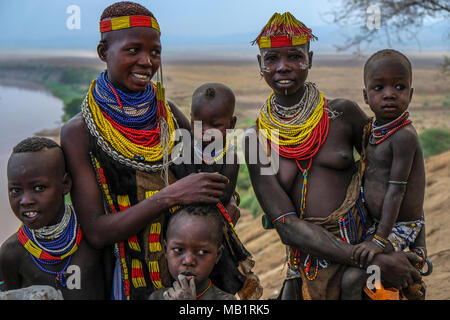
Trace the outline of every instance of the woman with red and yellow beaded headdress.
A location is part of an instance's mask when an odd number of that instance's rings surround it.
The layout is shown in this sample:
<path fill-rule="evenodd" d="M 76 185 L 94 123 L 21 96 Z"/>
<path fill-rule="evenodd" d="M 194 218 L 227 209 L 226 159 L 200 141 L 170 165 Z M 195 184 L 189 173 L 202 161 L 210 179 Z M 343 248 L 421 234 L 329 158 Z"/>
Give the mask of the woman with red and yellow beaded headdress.
<path fill-rule="evenodd" d="M 312 64 L 313 53 L 310 49 L 310 41 L 317 39 L 307 27 L 290 13 L 274 14 L 253 43 L 259 45 L 258 61 L 261 75 L 273 91 L 260 109 L 255 126 L 246 131 L 245 150 L 247 164 L 256 195 L 265 213 L 262 224 L 267 228 L 276 228 L 283 243 L 288 246 L 288 271 L 280 295 L 280 299 L 339 299 L 341 277 L 346 265 L 356 265 L 352 258 L 352 245 L 363 239 L 368 222 L 363 206 L 359 188 L 364 168 L 365 127 L 368 122 L 367 116 L 354 102 L 343 99 L 327 99 L 315 83 L 306 81 Z M 376 257 L 374 262 L 382 266 L 383 277 L 396 284 L 411 276 L 414 272 L 405 256 L 390 256 L 381 254 Z M 361 162 L 355 163 L 353 152 L 354 147 L 361 155 Z M 402 271 L 383 272 L 394 265 L 401 265 Z"/>
<path fill-rule="evenodd" d="M 176 157 L 173 153 L 175 138 L 174 131 L 179 127 L 189 130 L 190 123 L 176 106 L 166 101 L 162 85 L 160 28 L 156 19 L 150 11 L 136 3 L 124 1 L 113 4 L 104 10 L 100 20 L 101 39 L 97 51 L 100 59 L 106 63 L 107 69 L 92 82 L 82 106 L 82 112 L 63 126 L 61 133 L 61 144 L 66 155 L 68 167 L 73 179 L 71 197 L 86 238 L 94 246 L 100 248 L 114 247 L 112 291 L 112 299 L 145 299 L 150 293 L 171 283 L 163 250 L 161 232 L 166 216 L 178 206 L 196 203 L 218 203 L 228 179 L 218 173 L 198 173 L 176 181 L 169 167 Z M 151 80 L 155 74 L 159 75 L 157 83 Z M 243 284 L 245 278 L 238 281 L 238 290 Z M 230 210 L 230 216 L 236 211 Z"/>

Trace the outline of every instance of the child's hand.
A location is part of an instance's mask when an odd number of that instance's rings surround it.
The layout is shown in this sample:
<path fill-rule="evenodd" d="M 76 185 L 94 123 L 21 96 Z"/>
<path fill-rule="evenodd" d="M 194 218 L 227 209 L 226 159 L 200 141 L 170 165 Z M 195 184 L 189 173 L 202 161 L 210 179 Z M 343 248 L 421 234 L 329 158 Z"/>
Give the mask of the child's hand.
<path fill-rule="evenodd" d="M 179 273 L 178 278 L 173 284 L 173 287 L 164 292 L 163 296 L 165 300 L 196 300 L 196 292 L 195 279 L 193 278 L 188 282 L 185 276 Z"/>
<path fill-rule="evenodd" d="M 361 267 L 365 267 L 365 266 L 369 265 L 375 255 L 379 253 L 383 252 L 383 249 L 371 241 L 365 241 L 361 243 L 354 246 L 352 252 L 352 259 L 358 262 Z"/>

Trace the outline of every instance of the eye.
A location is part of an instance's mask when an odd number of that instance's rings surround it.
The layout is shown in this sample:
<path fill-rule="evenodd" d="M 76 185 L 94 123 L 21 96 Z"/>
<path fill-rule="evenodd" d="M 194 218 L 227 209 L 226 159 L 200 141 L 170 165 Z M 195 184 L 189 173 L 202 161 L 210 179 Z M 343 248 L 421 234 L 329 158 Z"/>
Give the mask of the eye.
<path fill-rule="evenodd" d="M 15 187 L 11 187 L 10 189 L 9 187 L 9 193 L 12 194 L 18 194 L 20 191 L 20 189 Z"/>
<path fill-rule="evenodd" d="M 172 247 L 172 251 L 176 253 L 177 254 L 181 254 L 183 252 L 183 248 L 177 247 L 173 248 Z"/>
<path fill-rule="evenodd" d="M 38 185 L 33 188 L 35 190 L 33 191 L 41 192 L 45 190 L 47 188 L 43 185 Z"/>
<path fill-rule="evenodd" d="M 137 53 L 137 48 L 129 48 L 128 51 L 133 54 Z"/>
<path fill-rule="evenodd" d="M 377 85 L 373 87 L 373 90 L 376 91 L 380 91 L 383 87 L 381 85 Z"/>
<path fill-rule="evenodd" d="M 406 88 L 405 87 L 403 84 L 399 84 L 394 87 L 398 90 L 402 90 Z"/>
<path fill-rule="evenodd" d="M 150 52 L 151 56 L 158 57 L 160 56 L 161 52 L 160 50 L 153 50 Z"/>
<path fill-rule="evenodd" d="M 198 255 L 203 256 L 208 254 L 210 252 L 207 250 L 202 249 L 198 251 Z"/>
<path fill-rule="evenodd" d="M 273 54 L 271 55 L 269 54 L 264 57 L 264 61 L 271 62 L 273 62 L 277 60 L 278 58 L 278 56 Z"/>

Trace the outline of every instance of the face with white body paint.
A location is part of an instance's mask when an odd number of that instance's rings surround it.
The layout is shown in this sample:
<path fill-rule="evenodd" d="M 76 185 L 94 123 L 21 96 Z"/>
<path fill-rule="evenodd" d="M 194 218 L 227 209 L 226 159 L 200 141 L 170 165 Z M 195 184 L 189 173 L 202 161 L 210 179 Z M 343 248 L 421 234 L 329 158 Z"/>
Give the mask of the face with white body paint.
<path fill-rule="evenodd" d="M 266 82 L 273 90 L 278 100 L 285 100 L 290 96 L 298 98 L 303 92 L 303 86 L 307 78 L 309 70 L 312 64 L 312 57 L 313 53 L 308 50 L 308 44 L 304 44 L 299 46 L 274 48 L 267 48 L 261 49 L 261 55 L 258 55 L 258 60 L 262 74 Z M 289 104 L 282 104 L 288 107 Z M 282 98 L 283 95 L 287 97 Z"/>

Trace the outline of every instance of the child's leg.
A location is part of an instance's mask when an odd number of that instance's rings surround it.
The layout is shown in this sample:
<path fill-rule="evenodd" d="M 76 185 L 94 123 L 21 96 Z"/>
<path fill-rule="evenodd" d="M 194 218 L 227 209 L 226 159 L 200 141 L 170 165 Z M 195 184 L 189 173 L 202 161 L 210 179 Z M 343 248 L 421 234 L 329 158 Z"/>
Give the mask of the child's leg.
<path fill-rule="evenodd" d="M 348 267 L 344 272 L 341 282 L 341 300 L 362 300 L 362 291 L 366 283 L 368 275 L 364 269 L 356 268 L 352 267 Z"/>

